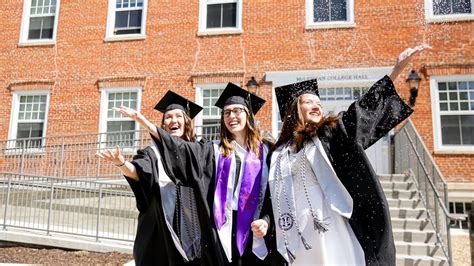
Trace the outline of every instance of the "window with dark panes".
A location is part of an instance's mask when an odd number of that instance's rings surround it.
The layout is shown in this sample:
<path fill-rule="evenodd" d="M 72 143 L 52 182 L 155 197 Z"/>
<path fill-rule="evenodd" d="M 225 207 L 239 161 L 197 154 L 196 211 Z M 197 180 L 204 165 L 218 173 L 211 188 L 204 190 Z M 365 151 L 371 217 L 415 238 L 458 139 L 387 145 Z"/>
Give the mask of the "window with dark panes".
<path fill-rule="evenodd" d="M 146 0 L 116 0 L 115 11 L 115 22 L 114 33 L 115 35 L 138 34 L 142 33 L 142 20 L 144 1 Z"/>
<path fill-rule="evenodd" d="M 454 81 L 452 82 L 439 82 L 438 85 L 439 107 L 440 112 L 442 143 L 444 145 L 474 145 L 474 81 Z"/>
<path fill-rule="evenodd" d="M 16 147 L 21 147 L 30 148 L 41 147 L 44 128 L 46 113 L 47 99 L 47 95 L 25 95 L 19 97 L 19 101 L 16 138 Z"/>
<path fill-rule="evenodd" d="M 207 5 L 207 9 L 206 28 L 218 28 L 237 27 L 237 2 L 233 3 L 215 3 Z"/>
<path fill-rule="evenodd" d="M 29 19 L 28 36 L 28 40 L 53 39 L 55 19 L 56 17 L 57 4 L 56 0 L 31 0 L 30 14 Z"/>
<path fill-rule="evenodd" d="M 451 214 L 464 214 L 466 215 L 471 211 L 472 207 L 472 203 L 470 202 L 449 202 L 449 210 Z M 469 229 L 468 221 L 466 220 L 462 221 L 456 220 L 451 220 L 450 225 L 451 228 L 456 229 Z"/>
<path fill-rule="evenodd" d="M 133 146 L 133 144 L 135 133 L 136 125 L 134 120 L 125 116 L 120 113 L 113 110 L 113 107 L 118 107 L 123 106 L 128 107 L 135 110 L 137 109 L 137 92 L 108 92 L 107 107 L 107 126 L 106 130 L 107 134 L 106 143 L 107 141 L 106 147 L 113 147 L 117 144 L 121 146 L 128 147 Z"/>
<path fill-rule="evenodd" d="M 313 5 L 313 13 L 314 11 L 313 18 L 314 22 L 320 22 L 341 21 L 348 21 L 347 8 L 347 0 L 314 0 Z"/>
<path fill-rule="evenodd" d="M 220 129 L 220 125 L 221 109 L 215 106 L 216 101 L 217 101 L 224 89 L 225 88 L 213 88 L 211 89 L 205 88 L 202 95 L 203 101 L 202 108 L 203 106 L 202 131 L 202 137 L 209 139 L 215 139 L 219 137 Z"/>
<path fill-rule="evenodd" d="M 440 15 L 461 14 L 468 14 L 472 13 L 472 11 L 471 0 L 433 0 L 433 14 L 436 15 Z"/>

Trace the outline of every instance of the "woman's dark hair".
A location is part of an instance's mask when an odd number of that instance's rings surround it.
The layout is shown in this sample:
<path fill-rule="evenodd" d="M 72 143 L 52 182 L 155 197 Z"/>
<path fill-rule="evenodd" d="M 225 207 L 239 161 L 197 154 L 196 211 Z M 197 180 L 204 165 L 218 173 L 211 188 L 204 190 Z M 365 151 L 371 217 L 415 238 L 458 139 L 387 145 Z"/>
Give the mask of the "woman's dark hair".
<path fill-rule="evenodd" d="M 259 159 L 261 155 L 258 144 L 261 140 L 260 134 L 258 129 L 250 124 L 250 114 L 247 108 L 244 108 L 247 118 L 245 129 L 246 131 L 246 139 L 247 145 L 250 149 L 252 151 L 256 154 Z M 220 127 L 221 125 L 220 132 L 220 145 L 223 149 L 223 153 L 225 157 L 229 156 L 232 149 L 231 141 L 234 139 L 232 134 L 227 128 L 224 121 L 224 116 L 221 112 Z"/>
<path fill-rule="evenodd" d="M 300 107 L 300 103 L 301 95 L 291 104 L 290 108 L 287 113 L 288 115 L 283 118 L 283 122 L 282 129 L 281 133 L 277 141 L 273 147 L 273 150 L 289 141 L 291 145 L 295 147 L 298 152 L 303 146 L 304 141 L 317 135 L 318 135 L 319 130 L 326 126 L 335 127 L 339 116 L 323 116 L 320 122 L 316 123 L 304 123 Z"/>
<path fill-rule="evenodd" d="M 196 139 L 196 134 L 194 128 L 193 122 L 185 112 L 181 110 L 183 114 L 184 120 L 184 131 L 182 136 L 181 137 L 183 140 L 188 141 L 194 142 Z M 161 125 L 162 129 L 166 130 L 165 127 L 164 123 L 165 117 L 166 112 L 165 112 L 162 117 L 162 121 Z"/>

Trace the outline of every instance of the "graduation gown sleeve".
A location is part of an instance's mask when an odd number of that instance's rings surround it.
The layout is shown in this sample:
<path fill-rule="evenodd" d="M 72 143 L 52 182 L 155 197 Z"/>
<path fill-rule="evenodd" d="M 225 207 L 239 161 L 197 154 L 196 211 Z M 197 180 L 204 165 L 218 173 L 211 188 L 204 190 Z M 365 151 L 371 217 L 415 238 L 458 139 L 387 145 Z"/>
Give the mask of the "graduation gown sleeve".
<path fill-rule="evenodd" d="M 136 197 L 137 203 L 137 207 L 140 212 L 138 218 L 137 232 L 133 252 L 136 265 L 154 265 L 158 263 L 161 265 L 184 265 L 184 260 L 176 248 L 166 225 L 163 209 L 160 204 L 161 198 L 159 191 L 154 184 L 158 177 L 158 160 L 152 148 L 146 147 L 145 149 L 139 150 L 131 163 L 135 166 L 139 178 L 139 182 L 128 178 L 127 179 Z"/>
<path fill-rule="evenodd" d="M 136 200 L 137 209 L 141 212 L 145 212 L 147 210 L 150 203 L 152 193 L 152 189 L 154 185 L 157 181 L 152 172 L 152 161 L 146 151 L 142 150 L 138 150 L 131 163 L 134 165 L 137 171 L 137 175 L 139 176 L 139 182 L 126 176 L 125 177 L 131 188 L 135 196 Z"/>
<path fill-rule="evenodd" d="M 170 135 L 165 131 L 159 128 L 157 128 L 159 135 L 160 133 L 161 140 L 157 140 L 153 135 L 152 137 L 158 148 L 163 159 L 162 161 L 166 172 L 177 184 L 181 183 L 186 186 L 197 187 L 201 181 L 202 177 L 208 177 L 212 176 L 213 168 L 213 151 L 212 142 L 188 142 L 176 137 Z"/>
<path fill-rule="evenodd" d="M 347 111 L 342 115 L 343 129 L 345 129 L 347 135 L 355 139 L 365 150 L 386 134 L 398 124 L 409 116 L 413 111 L 399 96 L 396 91 L 393 83 L 389 77 L 385 76 L 374 84 L 370 89 L 362 98 L 350 105 Z"/>
<path fill-rule="evenodd" d="M 390 218 L 389 208 L 381 185 L 364 151 L 398 124 L 409 116 L 414 111 L 406 105 L 396 92 L 390 77 L 386 76 L 374 84 L 362 98 L 352 104 L 342 115 L 335 128 L 325 127 L 318 134 L 325 150 L 338 177 L 353 199 L 353 212 L 349 222 L 364 251 L 367 265 L 395 265 L 395 249 Z"/>

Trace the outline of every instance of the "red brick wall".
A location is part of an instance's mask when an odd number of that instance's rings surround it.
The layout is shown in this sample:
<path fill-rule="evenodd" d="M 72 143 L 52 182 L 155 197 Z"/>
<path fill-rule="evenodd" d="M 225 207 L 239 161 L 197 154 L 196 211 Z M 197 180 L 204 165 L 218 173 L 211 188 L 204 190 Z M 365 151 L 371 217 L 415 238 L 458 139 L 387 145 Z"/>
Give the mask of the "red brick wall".
<path fill-rule="evenodd" d="M 149 1 L 145 40 L 113 42 L 104 42 L 107 17 L 107 0 L 75 1 L 63 0 L 61 4 L 56 45 L 28 47 L 18 47 L 23 7 L 22 1 L 6 0 L 4 7 L 0 11 L 0 24 L 4 30 L 0 44 L 0 79 L 2 103 L 0 107 L 0 138 L 5 139 L 8 135 L 11 105 L 11 90 L 20 87 L 19 82 L 40 80 L 53 85 L 49 112 L 48 131 L 49 136 L 98 132 L 100 101 L 99 81 L 112 77 L 142 77 L 144 86 L 142 97 L 142 110 L 145 115 L 159 122 L 160 116 L 151 109 L 169 88 L 187 97 L 195 98 L 194 84 L 199 80 L 227 79 L 244 82 L 254 75 L 261 83 L 265 72 L 270 71 L 386 66 L 393 65 L 396 57 L 404 48 L 425 42 L 433 46 L 432 50 L 418 57 L 396 82 L 401 93 L 406 97 L 407 89 L 403 81 L 411 67 L 418 69 L 424 64 L 434 69 L 439 66 L 460 65 L 474 65 L 473 21 L 433 24 L 424 22 L 423 0 L 393 0 L 355 1 L 355 17 L 356 27 L 347 29 L 305 30 L 305 0 L 279 1 L 260 0 L 256 1 L 243 1 L 243 34 L 233 35 L 197 36 L 198 27 L 199 1 Z M 474 181 L 473 155 L 435 155 L 442 171 L 450 181 Z M 433 136 L 429 82 L 423 79 L 413 119 L 428 147 L 433 150 Z M 271 127 L 271 83 L 264 83 L 260 89 L 260 95 L 268 101 L 257 117 L 267 129 Z M 474 74 L 471 67 L 467 73 Z M 455 73 L 458 68 L 454 69 L 449 73 Z"/>

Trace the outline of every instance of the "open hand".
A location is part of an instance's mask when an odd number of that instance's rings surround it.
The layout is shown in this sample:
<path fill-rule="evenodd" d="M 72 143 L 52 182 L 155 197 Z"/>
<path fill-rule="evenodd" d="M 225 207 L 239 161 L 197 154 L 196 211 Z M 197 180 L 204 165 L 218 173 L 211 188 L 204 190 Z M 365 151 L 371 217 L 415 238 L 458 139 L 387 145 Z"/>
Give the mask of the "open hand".
<path fill-rule="evenodd" d="M 145 118 L 141 113 L 136 110 L 133 109 L 125 106 L 122 106 L 118 107 L 113 107 L 112 109 L 115 111 L 119 112 L 123 115 L 128 117 L 138 122 L 141 122 L 146 119 Z"/>
<path fill-rule="evenodd" d="M 121 153 L 120 146 L 118 145 L 116 145 L 116 150 L 114 154 L 111 150 L 107 150 L 100 152 L 98 152 L 94 155 L 97 157 L 105 159 L 114 164 L 118 166 L 123 164 L 125 161 L 125 160 Z"/>
<path fill-rule="evenodd" d="M 391 75 L 390 73 L 390 78 L 391 78 L 393 82 L 403 70 L 414 57 L 423 51 L 429 49 L 433 48 L 432 47 L 426 44 L 422 44 L 417 46 L 413 48 L 408 48 L 406 49 L 398 56 L 396 64 L 393 69 Z"/>

